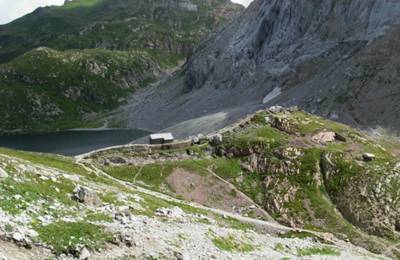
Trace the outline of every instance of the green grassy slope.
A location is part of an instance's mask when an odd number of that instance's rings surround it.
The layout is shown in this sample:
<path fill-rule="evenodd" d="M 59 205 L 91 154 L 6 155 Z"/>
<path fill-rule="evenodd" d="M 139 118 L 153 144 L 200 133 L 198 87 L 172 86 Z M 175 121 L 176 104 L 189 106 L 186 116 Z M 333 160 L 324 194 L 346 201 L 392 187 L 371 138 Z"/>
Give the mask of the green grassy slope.
<path fill-rule="evenodd" d="M 170 53 L 181 54 L 186 54 L 204 35 L 227 19 L 237 14 L 242 8 L 225 0 L 216 0 L 208 1 L 196 0 L 190 1 L 197 6 L 197 11 L 190 10 L 181 4 L 185 1 L 173 1 L 119 0 L 73 0 L 60 7 L 39 8 L 34 12 L 11 23 L 0 27 L 0 63 L 10 60 L 24 53 L 37 47 L 44 46 L 60 50 L 73 49 L 101 48 L 123 50 L 140 49 L 144 48 L 164 50 Z"/>
<path fill-rule="evenodd" d="M 8 24 L 0 26 L 0 133 L 18 130 L 25 132 L 54 130 L 86 126 L 93 126 L 91 122 L 98 114 L 113 109 L 124 102 L 124 98 L 139 88 L 159 79 L 182 62 L 202 37 L 228 19 L 240 12 L 242 8 L 224 0 L 203 1 L 197 0 L 192 2 L 197 6 L 195 11 L 183 5 L 184 1 L 104 0 L 73 0 L 62 6 L 41 8 L 30 14 Z"/>
<path fill-rule="evenodd" d="M 100 113 L 105 110 L 114 108 L 123 102 L 125 97 L 137 89 L 157 79 L 162 72 L 163 67 L 174 66 L 176 62 L 176 56 L 163 56 L 162 60 L 156 52 L 136 51 L 112 51 L 100 49 L 91 49 L 79 51 L 73 50 L 60 52 L 47 48 L 40 48 L 27 53 L 0 67 L 0 91 L 1 129 L 22 129 L 26 131 L 33 131 L 75 127 L 84 124 L 84 116 L 91 113 Z"/>
<path fill-rule="evenodd" d="M 309 232 L 286 232 L 281 237 L 319 239 L 311 230 L 330 233 L 339 238 L 395 258 L 400 256 L 399 213 L 399 182 L 400 178 L 397 155 L 400 144 L 396 140 L 376 138 L 342 125 L 302 112 L 284 112 L 274 113 L 262 111 L 230 130 L 223 133 L 223 142 L 217 145 L 204 140 L 200 144 L 170 148 L 129 146 L 102 151 L 81 159 L 0 149 L 0 168 L 9 175 L 0 179 L 0 210 L 11 216 L 26 216 L 30 219 L 29 227 L 38 233 L 37 240 L 50 245 L 56 253 L 66 252 L 73 253 L 77 243 L 83 243 L 86 247 L 94 249 L 113 239 L 104 227 L 111 220 L 108 212 L 94 212 L 70 198 L 77 184 L 93 188 L 102 202 L 117 206 L 136 205 L 129 208 L 133 214 L 154 217 L 158 208 L 179 206 L 186 212 L 206 214 L 208 213 L 180 202 L 169 201 L 145 194 L 132 187 L 140 186 L 145 189 L 168 194 L 180 199 L 191 200 L 207 197 L 203 204 L 214 207 L 237 200 L 239 191 L 245 194 L 253 201 L 250 205 L 256 204 L 263 208 L 279 222 L 297 228 L 306 228 Z M 218 223 L 241 229 L 248 229 L 248 225 L 231 219 L 213 215 Z M 334 131 L 340 138 L 326 143 L 314 141 L 317 133 Z M 361 157 L 365 153 L 373 153 L 377 159 L 367 162 Z M 43 213 L 51 216 L 52 222 L 49 226 L 42 217 Z M 220 247 L 235 246 L 230 243 L 222 245 L 217 237 L 212 237 Z M 260 217 L 247 210 L 239 212 L 252 217 Z M 67 223 L 62 221 L 67 215 L 76 221 Z M 330 240 L 331 235 L 325 233 L 323 241 Z M 8 233 L 12 234 L 13 226 L 7 226 Z M 224 179 L 236 188 L 223 183 L 220 178 Z M 121 199 L 122 194 L 133 200 Z M 137 194 L 144 200 L 135 201 Z M 66 236 L 55 236 L 62 231 Z M 308 254 L 302 251 L 299 255 Z"/>
<path fill-rule="evenodd" d="M 400 200 L 399 185 L 400 181 L 399 162 L 396 156 L 400 144 L 396 141 L 389 141 L 372 137 L 346 126 L 302 112 L 284 112 L 280 113 L 260 112 L 249 121 L 232 131 L 224 134 L 224 142 L 217 146 L 205 145 L 188 147 L 187 154 L 192 154 L 192 158 L 177 162 L 170 159 L 172 154 L 182 158 L 181 151 L 156 151 L 131 153 L 116 149 L 93 156 L 101 164 L 106 164 L 105 171 L 118 178 L 170 193 L 174 193 L 168 178 L 174 169 L 181 168 L 202 175 L 207 168 L 231 183 L 261 206 L 279 222 L 295 227 L 331 233 L 376 252 L 387 253 L 399 257 L 400 249 L 390 246 L 400 242 L 399 217 Z M 326 143 L 312 141 L 316 134 L 331 131 L 341 136 L 338 140 Z M 159 162 L 141 166 L 141 160 L 134 159 L 162 154 Z M 362 156 L 366 153 L 373 153 L 376 157 L 375 161 L 365 162 Z M 128 163 L 122 164 L 106 163 L 112 158 L 121 157 Z M 270 117 L 271 123 L 265 123 L 265 117 Z M 140 168 L 147 170 L 138 174 Z M 193 189 L 189 184 L 188 190 Z"/>

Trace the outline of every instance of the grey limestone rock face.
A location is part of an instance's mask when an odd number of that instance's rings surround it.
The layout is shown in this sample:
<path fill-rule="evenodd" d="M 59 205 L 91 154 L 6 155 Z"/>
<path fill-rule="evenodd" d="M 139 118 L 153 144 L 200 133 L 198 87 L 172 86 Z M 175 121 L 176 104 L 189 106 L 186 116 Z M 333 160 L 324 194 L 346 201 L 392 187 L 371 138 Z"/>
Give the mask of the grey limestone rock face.
<path fill-rule="evenodd" d="M 240 18 L 206 40 L 189 62 L 185 84 L 188 91 L 198 91 L 203 88 L 214 89 L 218 93 L 228 88 L 233 96 L 238 92 L 242 93 L 236 101 L 221 100 L 223 105 L 236 105 L 251 102 L 259 102 L 276 88 L 281 88 L 282 93 L 268 102 L 267 104 L 298 105 L 311 111 L 349 123 L 377 124 L 371 115 L 366 116 L 359 111 L 367 109 L 372 105 L 359 100 L 351 105 L 359 106 L 351 110 L 348 106 L 350 102 L 343 97 L 354 88 L 348 74 L 355 78 L 357 74 L 363 79 L 367 79 L 378 71 L 379 64 L 371 62 L 367 72 L 365 60 L 361 66 L 355 61 L 362 52 L 369 53 L 371 59 L 377 55 L 378 49 L 371 48 L 379 42 L 393 40 L 390 34 L 396 27 L 400 19 L 400 1 L 360 0 L 341 1 L 335 0 L 305 1 L 278 0 L 274 1 L 255 1 Z M 383 92 L 380 85 L 376 84 L 362 94 L 367 95 L 374 91 Z M 393 120 L 382 120 L 382 124 L 393 123 Z M 361 82 L 369 86 L 373 83 Z M 379 114 L 378 110 L 371 113 Z M 393 46 L 387 51 L 392 51 Z M 395 124 L 400 124 L 398 119 Z"/>
<path fill-rule="evenodd" d="M 178 135 L 193 135 L 200 132 L 209 133 L 259 109 L 279 105 L 287 107 L 296 106 L 310 112 L 355 126 L 369 127 L 380 126 L 397 129 L 400 125 L 400 101 L 398 97 L 400 88 L 399 64 L 400 60 L 400 26 L 400 1 L 382 0 L 269 0 L 255 0 L 241 16 L 207 37 L 188 60 L 182 77 L 176 77 L 157 86 L 138 91 L 119 115 L 128 127 L 142 128 L 156 131 L 166 128 Z"/>

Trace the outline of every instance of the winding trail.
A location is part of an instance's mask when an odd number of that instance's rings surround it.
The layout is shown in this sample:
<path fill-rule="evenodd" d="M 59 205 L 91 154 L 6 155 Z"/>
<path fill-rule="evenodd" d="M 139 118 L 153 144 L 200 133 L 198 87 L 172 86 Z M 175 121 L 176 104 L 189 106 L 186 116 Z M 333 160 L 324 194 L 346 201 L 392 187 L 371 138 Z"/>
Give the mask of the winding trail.
<path fill-rule="evenodd" d="M 232 218 L 237 220 L 243 223 L 249 224 L 253 226 L 260 232 L 268 234 L 275 234 L 279 233 L 292 231 L 297 232 L 306 232 L 317 236 L 324 239 L 324 233 L 319 232 L 310 230 L 294 228 L 287 227 L 280 224 L 275 221 L 267 221 L 248 217 L 218 209 L 207 207 L 197 203 L 189 202 L 177 199 L 168 195 L 154 191 L 146 189 L 131 183 L 113 177 L 108 174 L 95 166 L 93 163 L 77 158 L 76 163 L 81 166 L 88 171 L 96 174 L 96 175 L 104 177 L 114 181 L 126 187 L 134 190 L 140 193 L 148 195 L 170 202 L 178 203 L 183 204 L 221 216 L 224 218 Z M 347 243 L 334 237 L 332 238 L 334 239 L 329 241 L 337 245 L 343 245 L 347 244 Z"/>
<path fill-rule="evenodd" d="M 135 175 L 133 180 L 132 183 L 135 184 L 136 184 L 136 180 L 138 176 L 140 176 L 141 173 L 145 165 L 142 165 L 138 171 Z"/>
<path fill-rule="evenodd" d="M 251 198 L 241 191 L 234 185 L 221 177 L 217 174 L 209 167 L 203 169 L 207 170 L 211 175 L 212 175 L 219 180 L 225 184 L 233 190 L 238 194 L 244 198 L 249 202 L 255 206 L 259 211 L 263 213 L 263 215 L 267 218 L 269 222 L 277 223 L 270 215 L 267 211 L 264 210 L 261 206 L 254 202 Z"/>
<path fill-rule="evenodd" d="M 95 174 L 99 176 L 105 177 L 114 181 L 124 186 L 135 190 L 138 192 L 158 198 L 166 201 L 178 203 L 183 203 L 192 207 L 210 212 L 220 216 L 233 218 L 242 222 L 253 225 L 259 230 L 271 234 L 294 230 L 294 229 L 278 224 L 280 223 L 266 221 L 252 218 L 213 208 L 211 208 L 195 203 L 188 202 L 177 199 L 165 194 L 154 191 L 149 190 L 128 182 L 120 180 L 111 176 L 95 166 L 95 165 L 86 161 L 82 161 L 81 159 L 77 158 L 76 163 L 81 166 L 86 170 Z"/>

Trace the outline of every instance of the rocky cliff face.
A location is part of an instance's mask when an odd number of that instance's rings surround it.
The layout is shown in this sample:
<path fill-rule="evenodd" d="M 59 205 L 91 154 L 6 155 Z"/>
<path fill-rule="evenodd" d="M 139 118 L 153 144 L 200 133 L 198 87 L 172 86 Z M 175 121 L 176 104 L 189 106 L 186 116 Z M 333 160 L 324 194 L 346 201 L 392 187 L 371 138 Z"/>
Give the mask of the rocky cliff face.
<path fill-rule="evenodd" d="M 241 100 L 262 102 L 264 97 L 273 90 L 279 88 L 281 95 L 263 101 L 273 103 L 298 104 L 314 112 L 350 123 L 398 125 L 398 120 L 393 121 L 396 111 L 389 111 L 385 105 L 380 110 L 375 109 L 378 103 L 385 104 L 388 100 L 393 106 L 397 85 L 393 86 L 393 77 L 388 72 L 391 59 L 382 58 L 389 56 L 396 57 L 394 45 L 389 46 L 389 42 L 396 41 L 396 26 L 400 18 L 399 14 L 400 3 L 396 1 L 326 1 L 255 1 L 243 16 L 210 39 L 189 63 L 186 85 L 189 90 L 204 88 L 224 88 L 241 89 L 245 96 Z M 390 87 L 382 87 L 386 80 L 392 83 Z M 378 117 L 382 112 L 386 112 L 383 118 Z M 258 93 L 256 101 L 254 92 Z"/>

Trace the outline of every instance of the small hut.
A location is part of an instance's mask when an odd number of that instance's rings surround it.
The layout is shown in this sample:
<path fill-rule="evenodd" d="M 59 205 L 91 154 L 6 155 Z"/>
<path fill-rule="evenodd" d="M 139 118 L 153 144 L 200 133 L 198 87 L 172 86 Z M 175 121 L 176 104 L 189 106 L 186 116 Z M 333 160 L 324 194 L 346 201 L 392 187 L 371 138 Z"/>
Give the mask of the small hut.
<path fill-rule="evenodd" d="M 149 143 L 152 144 L 165 144 L 172 143 L 174 142 L 174 138 L 172 134 L 173 133 L 156 133 L 158 134 L 154 134 L 150 135 L 149 139 Z"/>

